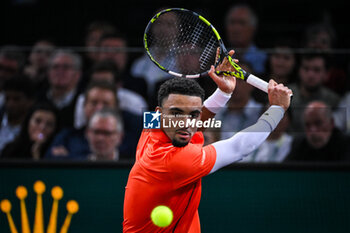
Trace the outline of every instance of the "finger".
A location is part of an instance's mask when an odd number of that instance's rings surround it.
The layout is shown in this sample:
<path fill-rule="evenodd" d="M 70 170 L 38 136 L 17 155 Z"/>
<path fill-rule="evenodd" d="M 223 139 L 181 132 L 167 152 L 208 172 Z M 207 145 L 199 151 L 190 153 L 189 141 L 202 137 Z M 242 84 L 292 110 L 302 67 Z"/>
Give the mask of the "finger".
<path fill-rule="evenodd" d="M 269 80 L 269 86 L 271 83 L 271 86 L 276 86 L 277 84 L 277 82 L 276 82 L 272 79 Z"/>
<path fill-rule="evenodd" d="M 218 47 L 216 53 L 216 58 L 215 62 L 216 64 L 219 60 L 220 52 L 220 47 Z"/>
<path fill-rule="evenodd" d="M 230 50 L 229 52 L 229 56 L 231 56 L 232 57 L 235 52 L 234 50 Z"/>

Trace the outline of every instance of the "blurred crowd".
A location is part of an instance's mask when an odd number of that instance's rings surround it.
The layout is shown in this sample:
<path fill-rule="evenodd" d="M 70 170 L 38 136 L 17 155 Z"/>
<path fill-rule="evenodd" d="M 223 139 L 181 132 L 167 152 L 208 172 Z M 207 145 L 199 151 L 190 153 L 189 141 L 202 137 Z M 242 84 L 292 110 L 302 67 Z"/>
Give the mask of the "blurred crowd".
<path fill-rule="evenodd" d="M 86 26 L 85 43 L 82 50 L 62 48 L 49 38 L 38 38 L 29 51 L 23 50 L 21 45 L 1 45 L 0 53 L 0 159 L 65 160 L 109 160 L 117 161 L 134 159 L 139 135 L 143 129 L 143 111 L 153 111 L 157 104 L 157 90 L 163 82 L 171 77 L 152 63 L 146 54 L 132 55 L 128 49 L 128 38 L 109 21 L 95 21 Z M 272 47 L 267 49 L 259 48 L 255 42 L 258 23 L 258 17 L 249 5 L 235 5 L 228 9 L 224 23 L 225 27 L 224 39 L 226 47 L 235 49 L 235 56 L 243 69 L 267 80 L 271 78 L 291 88 L 294 94 L 290 108 L 277 128 L 259 148 L 244 158 L 243 162 L 303 162 L 307 161 L 322 162 L 350 161 L 350 91 L 348 79 L 350 61 L 335 53 L 337 34 L 330 22 L 325 21 L 307 26 L 301 41 L 290 38 L 271 38 Z M 226 107 L 215 117 L 223 122 L 221 130 L 208 130 L 204 133 L 206 144 L 230 137 L 235 133 L 255 123 L 268 105 L 268 95 L 241 80 L 237 80 L 237 87 Z M 217 88 L 211 78 L 202 78 L 197 80 L 209 97 Z"/>

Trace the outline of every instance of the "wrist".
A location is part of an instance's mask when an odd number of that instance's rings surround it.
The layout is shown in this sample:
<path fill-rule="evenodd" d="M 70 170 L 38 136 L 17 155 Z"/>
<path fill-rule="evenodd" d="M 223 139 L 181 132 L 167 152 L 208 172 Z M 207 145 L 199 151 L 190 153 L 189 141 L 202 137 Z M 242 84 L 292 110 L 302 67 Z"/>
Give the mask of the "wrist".
<path fill-rule="evenodd" d="M 268 109 L 268 110 L 264 112 L 264 113 L 259 119 L 259 120 L 263 120 L 267 122 L 270 126 L 272 131 L 275 129 L 283 117 L 285 112 L 285 110 L 282 106 L 276 105 L 271 105 Z"/>
<path fill-rule="evenodd" d="M 205 100 L 203 105 L 210 111 L 215 114 L 219 112 L 223 106 L 224 108 L 226 104 L 231 97 L 231 94 L 225 92 L 217 88 L 215 92 L 209 97 Z"/>

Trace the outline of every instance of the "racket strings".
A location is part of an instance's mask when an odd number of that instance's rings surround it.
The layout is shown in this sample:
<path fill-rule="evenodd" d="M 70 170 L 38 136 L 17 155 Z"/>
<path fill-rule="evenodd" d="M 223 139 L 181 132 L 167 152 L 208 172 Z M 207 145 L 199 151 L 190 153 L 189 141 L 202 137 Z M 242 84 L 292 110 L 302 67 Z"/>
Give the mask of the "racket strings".
<path fill-rule="evenodd" d="M 151 54 L 156 61 L 167 70 L 173 71 L 181 74 L 190 75 L 202 73 L 210 69 L 210 66 L 215 63 L 216 50 L 219 45 L 215 35 L 210 26 L 206 25 L 199 17 L 191 13 L 185 12 L 168 12 L 162 14 L 151 26 L 147 34 L 148 47 Z M 170 23 L 166 24 L 165 22 L 170 18 L 170 13 L 174 20 Z M 160 33 L 161 29 L 164 31 Z"/>

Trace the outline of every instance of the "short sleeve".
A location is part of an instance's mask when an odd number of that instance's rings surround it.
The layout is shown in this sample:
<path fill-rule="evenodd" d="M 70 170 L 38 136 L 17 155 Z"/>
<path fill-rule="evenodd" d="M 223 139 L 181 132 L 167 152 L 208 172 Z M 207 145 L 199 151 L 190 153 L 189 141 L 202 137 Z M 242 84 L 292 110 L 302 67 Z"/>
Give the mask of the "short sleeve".
<path fill-rule="evenodd" d="M 174 150 L 167 159 L 167 165 L 170 172 L 171 176 L 173 182 L 176 187 L 181 187 L 193 182 L 209 174 L 215 163 L 216 159 L 216 151 L 213 145 L 209 145 L 204 147 L 199 144 L 188 144 L 187 146 L 183 147 L 174 148 Z"/>

